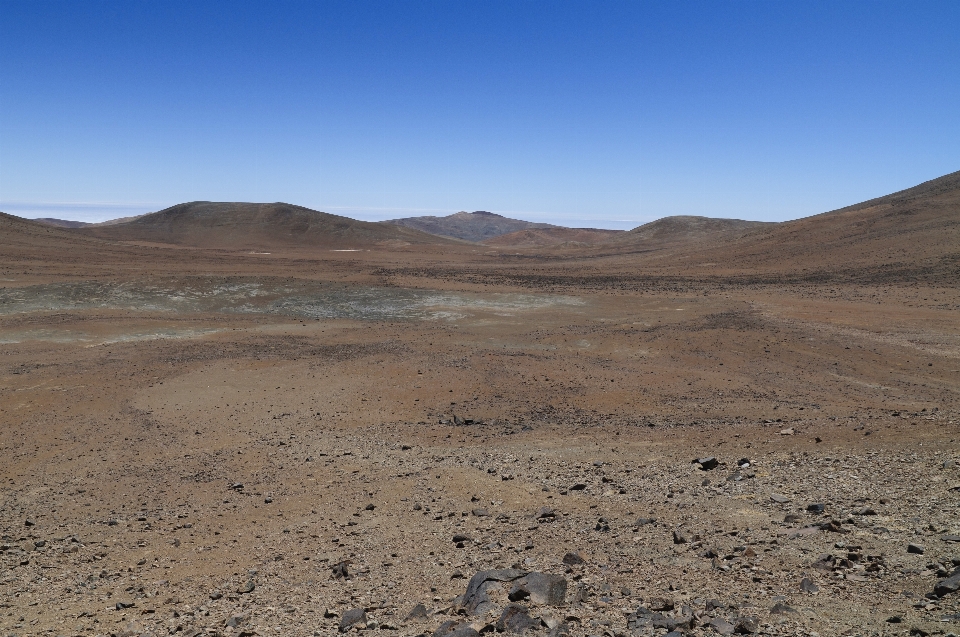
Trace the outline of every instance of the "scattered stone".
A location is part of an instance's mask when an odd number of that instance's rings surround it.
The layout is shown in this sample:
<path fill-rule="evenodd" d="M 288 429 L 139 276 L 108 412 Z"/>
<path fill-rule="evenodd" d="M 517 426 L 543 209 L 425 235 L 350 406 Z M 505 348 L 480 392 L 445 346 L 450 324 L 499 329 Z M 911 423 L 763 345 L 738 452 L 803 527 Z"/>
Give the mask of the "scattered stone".
<path fill-rule="evenodd" d="M 542 507 L 538 512 L 536 518 L 539 520 L 549 521 L 553 521 L 556 517 L 556 513 L 554 509 L 546 507 Z"/>
<path fill-rule="evenodd" d="M 454 620 L 448 620 L 441 625 L 432 635 L 432 637 L 478 637 L 479 633 L 468 624 Z"/>
<path fill-rule="evenodd" d="M 348 565 L 351 563 L 350 560 L 343 560 L 333 565 L 332 568 L 333 575 L 335 579 L 349 579 L 350 575 L 349 574 Z"/>
<path fill-rule="evenodd" d="M 497 570 L 482 571 L 473 576 L 468 584 L 466 591 L 459 599 L 459 607 L 471 615 L 483 615 L 494 607 L 486 592 L 491 584 L 499 582 L 511 582 L 524 576 L 525 572 L 515 569 L 501 569 Z"/>
<path fill-rule="evenodd" d="M 569 565 L 580 565 L 585 563 L 584 559 L 579 552 L 567 552 L 562 559 L 562 563 Z"/>
<path fill-rule="evenodd" d="M 739 634 L 751 634 L 756 633 L 759 629 L 759 622 L 756 617 L 748 616 L 737 617 L 735 621 L 735 632 Z"/>
<path fill-rule="evenodd" d="M 372 511 L 376 508 L 374 504 L 370 503 L 365 506 L 365 510 L 368 511 Z"/>
<path fill-rule="evenodd" d="M 920 545 L 911 543 L 907 547 L 907 552 L 913 554 L 923 555 L 925 551 L 924 547 Z"/>
<path fill-rule="evenodd" d="M 364 608 L 354 608 L 344 612 L 339 624 L 338 628 L 341 633 L 345 632 L 356 624 L 363 624 L 365 625 L 368 619 Z"/>
<path fill-rule="evenodd" d="M 656 611 L 670 611 L 674 609 L 675 603 L 672 598 L 662 597 L 657 597 L 649 600 L 648 605 L 649 609 Z"/>
<path fill-rule="evenodd" d="M 499 632 L 507 632 L 519 634 L 523 634 L 526 630 L 537 627 L 540 623 L 530 617 L 525 607 L 518 604 L 509 604 L 504 609 L 496 623 L 496 630 Z"/>
<path fill-rule="evenodd" d="M 797 613 L 796 609 L 793 608 L 781 601 L 779 601 L 771 608 L 770 613 L 773 614 L 780 614 Z"/>
<path fill-rule="evenodd" d="M 245 624 L 250 620 L 251 616 L 251 612 L 248 611 L 243 613 L 233 615 L 228 618 L 225 622 L 225 626 L 231 628 L 235 628 L 241 626 Z"/>
<path fill-rule="evenodd" d="M 244 594 L 250 593 L 254 590 L 256 586 L 253 580 L 247 580 L 244 584 L 237 589 L 237 593 Z"/>
<path fill-rule="evenodd" d="M 486 509 L 480 508 L 476 508 L 472 510 L 472 515 L 476 517 L 490 517 L 490 512 Z"/>
<path fill-rule="evenodd" d="M 938 582 L 934 588 L 934 592 L 937 596 L 942 597 L 949 594 L 956 593 L 960 588 L 960 566 L 954 570 L 950 576 Z"/>
<path fill-rule="evenodd" d="M 809 504 L 806 508 L 807 511 L 814 514 L 820 514 L 824 513 L 825 509 L 825 505 L 820 503 L 816 503 L 812 504 Z"/>
<path fill-rule="evenodd" d="M 734 633 L 735 627 L 733 624 L 722 618 L 715 618 L 705 624 L 715 632 L 722 635 L 730 635 Z"/>
<path fill-rule="evenodd" d="M 406 617 L 406 621 L 422 621 L 428 618 L 428 613 L 427 609 L 423 603 L 416 605 L 408 614 Z"/>
<path fill-rule="evenodd" d="M 570 492 L 571 491 L 581 491 L 586 489 L 587 485 L 584 483 L 577 483 L 569 487 Z"/>
<path fill-rule="evenodd" d="M 688 540 L 686 536 L 682 534 L 679 530 L 673 530 L 673 542 L 675 545 L 684 544 L 688 543 Z"/>
<path fill-rule="evenodd" d="M 693 462 L 699 464 L 701 470 L 705 471 L 709 471 L 715 469 L 719 465 L 719 461 L 714 457 L 706 457 L 704 458 L 695 459 Z"/>
<path fill-rule="evenodd" d="M 960 535 L 948 534 L 941 537 L 941 540 L 947 542 L 960 542 Z"/>
<path fill-rule="evenodd" d="M 791 501 L 788 497 L 782 495 L 776 494 L 771 494 L 770 497 L 771 500 L 777 503 L 783 504 L 788 503 Z"/>
<path fill-rule="evenodd" d="M 819 588 L 809 577 L 805 577 L 800 581 L 799 587 L 802 592 L 813 594 L 818 592 Z"/>
<path fill-rule="evenodd" d="M 534 572 L 527 575 L 516 581 L 509 594 L 508 598 L 513 602 L 528 599 L 535 604 L 540 605 L 561 606 L 565 601 L 568 584 L 564 576 Z"/>
<path fill-rule="evenodd" d="M 638 527 L 656 523 L 656 518 L 648 517 L 639 517 L 634 525 Z"/>

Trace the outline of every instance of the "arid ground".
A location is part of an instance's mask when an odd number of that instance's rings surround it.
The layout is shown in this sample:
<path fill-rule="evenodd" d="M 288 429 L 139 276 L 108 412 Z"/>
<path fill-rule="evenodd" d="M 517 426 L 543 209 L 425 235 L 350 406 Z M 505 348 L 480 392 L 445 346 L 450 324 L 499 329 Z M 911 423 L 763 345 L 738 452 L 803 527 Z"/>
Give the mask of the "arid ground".
<path fill-rule="evenodd" d="M 358 248 L 214 249 L 108 240 L 8 219 L 0 254 L 0 629 L 3 635 L 332 635 L 341 630 L 373 635 L 466 635 L 501 630 L 536 635 L 661 635 L 665 634 L 888 635 L 960 633 L 960 592 L 940 588 L 960 564 L 960 281 L 955 247 L 911 261 L 909 235 L 892 265 L 867 250 L 843 262 L 818 259 L 814 241 L 805 266 L 795 245 L 759 264 L 757 249 L 723 263 L 723 246 L 704 249 L 711 259 L 623 249 L 518 249 L 443 242 L 433 245 L 370 242 Z M 527 572 L 552 575 L 550 600 L 521 585 Z"/>

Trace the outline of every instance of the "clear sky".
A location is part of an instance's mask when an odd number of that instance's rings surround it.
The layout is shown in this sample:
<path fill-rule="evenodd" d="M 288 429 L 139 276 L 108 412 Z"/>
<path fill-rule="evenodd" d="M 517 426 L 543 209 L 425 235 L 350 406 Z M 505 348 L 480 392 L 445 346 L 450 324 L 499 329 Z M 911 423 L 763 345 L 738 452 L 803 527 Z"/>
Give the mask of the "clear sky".
<path fill-rule="evenodd" d="M 150 211 L 189 200 L 284 201 L 366 220 L 483 209 L 519 218 L 580 226 L 629 228 L 666 215 L 686 214 L 786 221 L 876 197 L 960 169 L 960 2 L 742 1 L 427 2 L 231 2 L 1 0 L 0 5 L 0 210 L 23 216 L 99 220 Z"/>

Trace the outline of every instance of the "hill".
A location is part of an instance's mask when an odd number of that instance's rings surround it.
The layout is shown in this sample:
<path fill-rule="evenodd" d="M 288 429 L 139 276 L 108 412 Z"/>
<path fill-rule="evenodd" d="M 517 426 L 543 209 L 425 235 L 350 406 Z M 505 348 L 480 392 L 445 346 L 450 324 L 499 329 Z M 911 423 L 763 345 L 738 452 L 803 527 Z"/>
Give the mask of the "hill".
<path fill-rule="evenodd" d="M 637 227 L 612 239 L 612 243 L 633 247 L 658 248 L 681 246 L 738 238 L 760 229 L 778 225 L 774 223 L 694 216 L 669 216 Z"/>
<path fill-rule="evenodd" d="M 820 270 L 883 267 L 887 269 L 920 268 L 956 272 L 960 257 L 960 170 L 905 190 L 822 214 L 767 226 L 720 247 L 709 250 L 702 255 L 706 259 L 736 267 L 787 270 Z"/>
<path fill-rule="evenodd" d="M 546 247 L 567 245 L 576 246 L 592 245 L 605 242 L 624 234 L 624 231 L 586 228 L 549 227 L 543 228 L 526 229 L 486 239 L 482 243 L 489 246 L 510 247 Z"/>
<path fill-rule="evenodd" d="M 432 234 L 476 242 L 480 242 L 490 238 L 522 230 L 536 228 L 555 228 L 551 224 L 537 223 L 508 218 L 498 214 L 485 211 L 461 212 L 442 217 L 432 216 L 424 216 L 387 220 L 380 223 L 415 229 Z"/>
<path fill-rule="evenodd" d="M 78 228 L 85 227 L 91 224 L 85 222 L 52 218 L 37 218 L 32 220 L 41 224 L 55 227 L 70 228 Z"/>
<path fill-rule="evenodd" d="M 74 231 L 103 239 L 155 243 L 208 248 L 233 249 L 293 247 L 311 247 L 315 246 L 345 249 L 377 245 L 434 244 L 445 240 L 414 229 L 355 220 L 285 203 L 237 203 L 201 201 L 179 204 L 157 212 L 140 216 L 125 222 L 87 226 Z"/>

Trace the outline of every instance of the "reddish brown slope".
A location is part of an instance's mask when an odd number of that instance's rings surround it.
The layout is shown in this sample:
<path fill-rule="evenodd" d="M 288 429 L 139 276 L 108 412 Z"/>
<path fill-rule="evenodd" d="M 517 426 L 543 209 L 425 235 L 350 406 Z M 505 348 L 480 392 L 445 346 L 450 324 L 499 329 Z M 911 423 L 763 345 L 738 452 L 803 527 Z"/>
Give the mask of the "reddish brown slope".
<path fill-rule="evenodd" d="M 554 246 L 566 243 L 577 244 L 596 244 L 604 242 L 623 234 L 625 231 L 585 228 L 550 227 L 552 228 L 526 229 L 486 239 L 482 243 L 489 246 L 510 247 L 541 247 Z"/>
<path fill-rule="evenodd" d="M 364 222 L 284 203 L 238 203 L 192 202 L 178 205 L 122 223 L 85 227 L 76 232 L 105 239 L 168 244 L 205 248 L 242 249 L 289 247 L 359 248 L 379 245 L 416 244 L 451 244 L 455 241 L 395 225 Z"/>
<path fill-rule="evenodd" d="M 699 256 L 731 267 L 750 269 L 799 269 L 818 270 L 885 267 L 890 268 L 918 267 L 950 270 L 960 260 L 960 172 L 956 172 L 906 190 L 827 213 L 770 226 L 722 246 L 705 251 Z"/>

